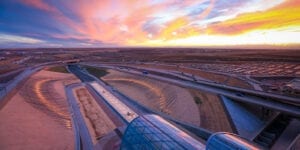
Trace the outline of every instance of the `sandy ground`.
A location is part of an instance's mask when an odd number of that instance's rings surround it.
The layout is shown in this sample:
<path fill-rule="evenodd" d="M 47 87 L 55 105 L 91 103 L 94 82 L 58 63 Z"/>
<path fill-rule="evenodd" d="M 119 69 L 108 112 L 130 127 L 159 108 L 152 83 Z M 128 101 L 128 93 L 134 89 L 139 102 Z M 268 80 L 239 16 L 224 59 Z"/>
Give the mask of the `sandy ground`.
<path fill-rule="evenodd" d="M 74 94 L 80 105 L 80 110 L 83 115 L 88 128 L 94 144 L 96 144 L 98 139 L 100 139 L 108 133 L 114 130 L 116 127 L 109 117 L 106 114 L 96 102 L 95 100 L 85 87 L 82 87 L 74 89 Z"/>
<path fill-rule="evenodd" d="M 121 92 L 130 97 L 136 100 L 144 105 L 156 110 L 165 112 L 178 119 L 182 120 L 207 129 L 211 131 L 218 132 L 232 132 L 233 130 L 228 117 L 219 97 L 217 95 L 197 90 L 183 88 L 151 79 L 140 76 L 133 75 L 120 72 L 112 70 L 107 70 L 111 73 L 101 78 L 115 87 Z M 201 101 L 200 103 L 196 104 L 194 97 L 198 97 Z"/>
<path fill-rule="evenodd" d="M 110 84 L 126 95 L 144 105 L 153 109 L 154 110 L 163 112 L 170 115 L 175 118 L 199 126 L 200 122 L 199 111 L 194 101 L 192 96 L 189 91 L 183 88 L 166 83 L 151 79 L 141 76 L 137 76 L 129 74 L 119 72 L 112 70 L 107 70 L 111 73 L 101 78 Z"/>
<path fill-rule="evenodd" d="M 68 106 L 64 90 L 64 85 L 79 81 L 73 76 L 74 75 L 45 71 L 40 71 L 29 78 L 21 88 L 8 102 L 0 111 L 0 149 L 42 149 L 74 149 L 74 136 L 72 128 Z"/>
<path fill-rule="evenodd" d="M 199 97 L 201 101 L 198 105 L 199 110 L 200 112 L 200 116 L 201 122 L 200 126 L 211 131 L 216 132 L 233 132 L 229 119 L 219 97 L 217 95 L 205 92 L 193 90 L 190 90 L 193 96 L 195 96 Z"/>

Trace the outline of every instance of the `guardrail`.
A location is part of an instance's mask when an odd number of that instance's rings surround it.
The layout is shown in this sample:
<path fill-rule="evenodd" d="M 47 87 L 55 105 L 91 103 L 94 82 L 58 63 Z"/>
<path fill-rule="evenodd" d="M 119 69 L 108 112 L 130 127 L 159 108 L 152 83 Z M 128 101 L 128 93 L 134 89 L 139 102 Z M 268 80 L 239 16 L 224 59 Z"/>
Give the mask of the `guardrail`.
<path fill-rule="evenodd" d="M 300 109 L 299 105 L 300 105 L 299 99 L 282 96 L 286 98 L 285 99 L 275 98 L 277 99 L 267 98 L 256 93 L 255 92 L 257 91 L 251 91 L 254 93 L 247 93 L 247 90 L 233 87 L 227 88 L 228 86 L 221 85 L 215 84 L 218 86 L 210 85 L 215 83 L 204 83 L 197 81 L 193 81 L 184 79 L 177 77 L 171 77 L 165 74 L 160 72 L 158 73 L 154 73 L 153 71 L 149 71 L 149 73 L 147 76 L 155 79 L 175 84 L 183 86 L 202 90 L 206 91 L 223 95 L 231 98 L 234 100 L 253 104 L 263 106 L 268 108 L 277 110 L 291 115 L 296 117 L 300 117 Z M 125 69 L 117 69 L 120 71 L 129 73 L 134 74 L 141 74 L 137 72 L 129 71 Z M 299 102 L 295 104 L 294 105 L 295 102 Z"/>

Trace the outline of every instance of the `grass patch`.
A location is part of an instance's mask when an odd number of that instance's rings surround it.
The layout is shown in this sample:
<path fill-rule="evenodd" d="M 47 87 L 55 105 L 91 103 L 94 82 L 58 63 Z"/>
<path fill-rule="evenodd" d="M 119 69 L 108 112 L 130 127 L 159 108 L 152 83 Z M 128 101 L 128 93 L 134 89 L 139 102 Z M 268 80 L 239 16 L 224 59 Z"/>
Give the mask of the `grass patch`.
<path fill-rule="evenodd" d="M 54 67 L 48 68 L 47 71 L 50 71 L 64 73 L 69 73 L 65 66 L 56 66 Z"/>
<path fill-rule="evenodd" d="M 196 104 L 198 105 L 202 104 L 202 100 L 197 96 L 194 96 L 193 98 Z"/>
<path fill-rule="evenodd" d="M 100 78 L 108 74 L 109 72 L 106 71 L 108 70 L 101 68 L 102 69 L 98 68 L 90 67 L 85 67 L 88 72 L 93 75 L 99 78 Z"/>

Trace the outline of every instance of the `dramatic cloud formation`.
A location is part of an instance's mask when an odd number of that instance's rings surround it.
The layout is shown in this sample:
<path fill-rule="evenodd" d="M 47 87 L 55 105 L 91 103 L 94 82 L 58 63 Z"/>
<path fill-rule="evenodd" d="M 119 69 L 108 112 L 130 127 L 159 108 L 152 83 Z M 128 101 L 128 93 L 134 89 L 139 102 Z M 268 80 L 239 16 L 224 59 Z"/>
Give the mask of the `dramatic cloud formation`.
<path fill-rule="evenodd" d="M 233 0 L 167 0 L 163 1 L 159 0 L 142 0 L 138 1 L 128 0 L 84 0 L 68 1 L 24 0 L 2 0 L 0 3 L 0 40 L 1 47 L 14 47 L 25 45 L 30 45 L 34 47 L 49 46 L 70 47 L 80 46 L 84 47 L 111 46 L 194 46 L 237 45 L 273 44 L 277 45 L 300 44 L 300 35 L 300 1 L 296 0 L 251 0 L 247 1 Z"/>

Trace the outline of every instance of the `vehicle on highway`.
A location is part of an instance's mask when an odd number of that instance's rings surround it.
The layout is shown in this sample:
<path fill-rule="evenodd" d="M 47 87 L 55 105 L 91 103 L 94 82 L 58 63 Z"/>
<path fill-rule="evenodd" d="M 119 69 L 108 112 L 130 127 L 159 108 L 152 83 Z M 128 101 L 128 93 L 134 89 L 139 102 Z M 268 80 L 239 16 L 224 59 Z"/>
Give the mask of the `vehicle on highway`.
<path fill-rule="evenodd" d="M 143 74 L 145 75 L 150 74 L 146 71 L 142 71 Z"/>
<path fill-rule="evenodd" d="M 245 95 L 245 93 L 236 93 L 236 95 L 240 97 L 244 97 Z"/>

